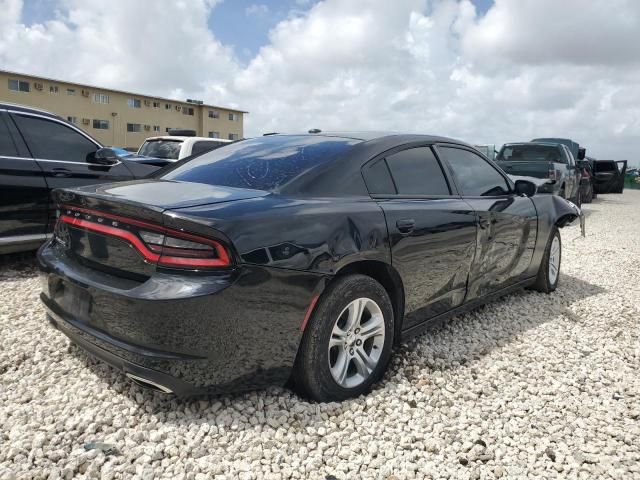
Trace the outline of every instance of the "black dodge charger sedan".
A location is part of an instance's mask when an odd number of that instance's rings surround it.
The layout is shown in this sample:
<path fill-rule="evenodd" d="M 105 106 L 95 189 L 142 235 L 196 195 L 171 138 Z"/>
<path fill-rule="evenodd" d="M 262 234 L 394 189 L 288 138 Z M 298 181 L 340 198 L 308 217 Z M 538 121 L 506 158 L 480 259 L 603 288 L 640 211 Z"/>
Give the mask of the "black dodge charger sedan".
<path fill-rule="evenodd" d="M 433 324 L 523 286 L 550 293 L 558 285 L 561 250 L 559 229 L 581 215 L 579 208 L 557 196 L 535 195 L 535 185 L 523 179 L 514 183 L 499 168 L 468 145 L 448 138 L 401 134 L 313 133 L 300 135 L 272 135 L 242 141 L 161 170 L 151 179 L 56 190 L 58 218 L 54 235 L 38 252 L 44 281 L 42 297 L 50 321 L 78 345 L 117 368 L 141 385 L 180 395 L 229 392 L 286 383 L 291 377 L 298 391 L 317 401 L 339 400 L 365 393 L 385 372 L 393 345 Z"/>

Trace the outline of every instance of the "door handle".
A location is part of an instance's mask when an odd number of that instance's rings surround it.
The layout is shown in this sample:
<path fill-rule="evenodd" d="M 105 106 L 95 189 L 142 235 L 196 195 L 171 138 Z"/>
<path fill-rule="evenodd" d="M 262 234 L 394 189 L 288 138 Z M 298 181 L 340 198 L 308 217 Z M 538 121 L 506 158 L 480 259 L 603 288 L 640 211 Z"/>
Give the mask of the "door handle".
<path fill-rule="evenodd" d="M 396 225 L 399 231 L 404 234 L 412 232 L 415 226 L 415 220 L 413 219 L 401 219 L 396 222 Z"/>
<path fill-rule="evenodd" d="M 72 171 L 68 169 L 64 168 L 54 168 L 53 170 L 52 168 L 53 176 L 56 177 L 68 177 L 72 175 Z"/>

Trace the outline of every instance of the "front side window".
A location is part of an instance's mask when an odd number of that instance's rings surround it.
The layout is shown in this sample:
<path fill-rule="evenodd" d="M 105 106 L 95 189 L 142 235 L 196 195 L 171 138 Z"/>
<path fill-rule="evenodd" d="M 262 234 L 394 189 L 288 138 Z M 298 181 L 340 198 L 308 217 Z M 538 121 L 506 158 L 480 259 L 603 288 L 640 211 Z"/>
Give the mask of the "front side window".
<path fill-rule="evenodd" d="M 109 102 L 109 96 L 108 94 L 98 93 L 94 93 L 93 99 L 94 103 L 103 104 L 108 104 Z"/>
<path fill-rule="evenodd" d="M 30 86 L 29 82 L 18 80 L 13 79 L 9 79 L 8 82 L 8 86 L 9 90 L 17 91 L 22 92 L 29 92 L 30 90 Z"/>
<path fill-rule="evenodd" d="M 109 127 L 109 122 L 108 120 L 104 120 L 94 119 L 93 122 L 93 128 L 96 129 L 108 129 Z"/>
<path fill-rule="evenodd" d="M 140 132 L 141 130 L 141 124 L 127 123 L 127 132 Z"/>
<path fill-rule="evenodd" d="M 439 146 L 438 151 L 450 165 L 454 177 L 461 194 L 467 196 L 495 196 L 508 194 L 510 190 L 509 185 L 504 177 L 491 165 L 480 156 L 470 151 L 458 148 Z"/>
<path fill-rule="evenodd" d="M 128 101 L 128 106 L 131 108 L 141 108 L 141 103 L 140 99 L 133 98 L 129 98 Z"/>
<path fill-rule="evenodd" d="M 449 188 L 446 179 L 438 161 L 429 147 L 418 147 L 401 151 L 391 155 L 386 158 L 387 164 L 398 191 L 399 195 L 430 195 L 437 196 L 450 194 Z"/>
<path fill-rule="evenodd" d="M 15 114 L 14 118 L 28 145 L 34 157 L 41 159 L 58 160 L 77 162 L 85 162 L 90 154 L 94 153 L 99 148 L 96 144 L 77 131 L 63 124 L 41 118 Z"/>

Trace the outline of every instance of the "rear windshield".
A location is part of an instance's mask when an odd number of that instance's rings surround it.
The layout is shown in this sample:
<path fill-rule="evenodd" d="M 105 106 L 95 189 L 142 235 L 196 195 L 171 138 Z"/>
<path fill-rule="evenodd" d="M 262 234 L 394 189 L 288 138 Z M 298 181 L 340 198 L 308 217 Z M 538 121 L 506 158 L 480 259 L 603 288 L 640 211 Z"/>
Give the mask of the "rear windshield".
<path fill-rule="evenodd" d="M 182 142 L 181 140 L 148 140 L 143 144 L 138 152 L 139 155 L 166 159 L 178 159 Z"/>
<path fill-rule="evenodd" d="M 541 161 L 561 163 L 566 163 L 566 162 L 559 147 L 546 145 L 509 145 L 503 147 L 496 158 L 496 161 Z"/>
<path fill-rule="evenodd" d="M 328 162 L 347 151 L 350 147 L 361 141 L 356 139 L 322 136 L 269 136 L 241 141 L 209 152 L 183 163 L 179 163 L 168 170 L 163 170 L 158 177 L 164 179 L 270 191 L 279 190 L 289 182 L 315 167 Z"/>

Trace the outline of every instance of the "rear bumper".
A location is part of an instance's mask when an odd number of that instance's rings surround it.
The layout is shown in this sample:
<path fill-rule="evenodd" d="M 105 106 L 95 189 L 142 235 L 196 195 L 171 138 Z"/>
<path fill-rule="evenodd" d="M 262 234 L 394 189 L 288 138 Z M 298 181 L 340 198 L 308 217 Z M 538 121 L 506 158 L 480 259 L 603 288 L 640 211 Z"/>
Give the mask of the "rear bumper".
<path fill-rule="evenodd" d="M 289 377 L 301 337 L 300 326 L 311 298 L 324 279 L 321 275 L 258 267 L 242 267 L 234 271 L 215 275 L 177 275 L 157 273 L 141 284 L 83 266 L 49 243 L 41 247 L 38 257 L 42 275 L 43 290 L 41 298 L 54 325 L 75 343 L 90 353 L 126 373 L 149 380 L 165 387 L 180 396 L 234 392 L 285 383 Z"/>

